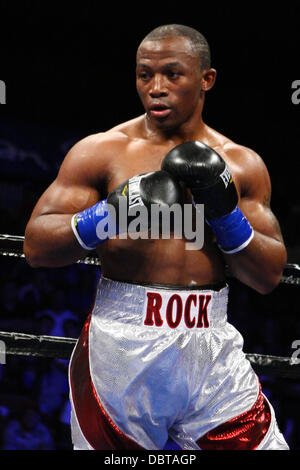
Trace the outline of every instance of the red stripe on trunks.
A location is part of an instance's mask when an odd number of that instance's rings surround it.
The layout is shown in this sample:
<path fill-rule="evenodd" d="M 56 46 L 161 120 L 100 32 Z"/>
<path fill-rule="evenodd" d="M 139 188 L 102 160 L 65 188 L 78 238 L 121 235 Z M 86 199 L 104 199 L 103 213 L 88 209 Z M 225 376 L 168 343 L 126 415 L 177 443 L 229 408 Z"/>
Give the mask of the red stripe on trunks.
<path fill-rule="evenodd" d="M 263 439 L 269 428 L 271 420 L 271 415 L 270 408 L 266 399 L 262 394 L 260 389 L 258 397 L 251 409 L 232 419 L 220 425 L 207 433 L 198 440 L 197 443 L 201 449 L 206 450 L 252 450 L 256 449 Z"/>

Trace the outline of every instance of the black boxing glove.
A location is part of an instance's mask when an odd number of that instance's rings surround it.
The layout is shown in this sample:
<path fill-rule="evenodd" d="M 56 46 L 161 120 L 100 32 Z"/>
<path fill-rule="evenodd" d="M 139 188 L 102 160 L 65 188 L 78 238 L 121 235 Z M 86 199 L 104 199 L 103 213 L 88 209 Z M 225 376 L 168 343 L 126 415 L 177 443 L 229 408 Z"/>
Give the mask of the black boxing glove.
<path fill-rule="evenodd" d="M 151 204 L 155 204 L 171 207 L 173 204 L 182 202 L 182 189 L 177 181 L 168 173 L 164 171 L 158 171 L 150 173 L 137 175 L 124 182 L 108 194 L 107 199 L 101 201 L 79 213 L 75 214 L 72 218 L 71 225 L 74 233 L 78 241 L 82 247 L 88 250 L 92 250 L 100 244 L 113 237 L 127 231 L 129 223 L 136 217 L 136 211 L 147 208 L 148 222 L 147 229 L 150 229 Z"/>
<path fill-rule="evenodd" d="M 237 205 L 238 201 L 238 195 L 229 169 L 222 157 L 210 147 L 199 141 L 190 141 L 179 145 L 170 151 L 163 160 L 161 168 L 185 183 L 190 188 L 195 204 L 204 204 L 204 208 L 206 221 L 215 233 L 218 244 L 221 250 L 226 253 L 234 253 L 242 250 L 249 244 L 253 237 L 254 233 L 252 228 L 247 219 Z"/>

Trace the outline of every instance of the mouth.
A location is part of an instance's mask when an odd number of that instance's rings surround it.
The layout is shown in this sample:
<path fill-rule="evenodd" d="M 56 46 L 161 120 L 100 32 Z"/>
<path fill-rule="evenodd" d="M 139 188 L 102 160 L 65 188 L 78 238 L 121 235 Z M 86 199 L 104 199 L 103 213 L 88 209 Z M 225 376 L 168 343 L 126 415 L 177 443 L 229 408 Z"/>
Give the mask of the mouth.
<path fill-rule="evenodd" d="M 171 108 L 166 105 L 166 104 L 158 102 L 155 102 L 150 105 L 149 111 L 151 116 L 157 118 L 164 118 L 168 116 L 171 112 Z"/>

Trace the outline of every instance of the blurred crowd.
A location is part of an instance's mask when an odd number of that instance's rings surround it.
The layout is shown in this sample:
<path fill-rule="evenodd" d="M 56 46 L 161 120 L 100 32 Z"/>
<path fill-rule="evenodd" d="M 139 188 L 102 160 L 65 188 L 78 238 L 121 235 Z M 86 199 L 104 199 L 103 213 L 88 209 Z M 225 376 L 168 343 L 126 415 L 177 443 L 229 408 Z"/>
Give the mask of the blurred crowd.
<path fill-rule="evenodd" d="M 71 449 L 70 425 L 70 408 L 68 378 L 68 360 L 12 355 L 6 355 L 5 364 L 0 365 L 0 449 L 23 450 L 43 449 L 64 450 Z M 96 267 L 80 264 L 67 268 L 46 270 L 30 268 L 24 259 L 1 257 L 0 286 L 1 293 L 0 304 L 1 311 L 0 324 L 0 331 L 73 338 L 78 338 L 84 321 L 90 310 L 93 299 L 93 295 L 100 272 Z"/>

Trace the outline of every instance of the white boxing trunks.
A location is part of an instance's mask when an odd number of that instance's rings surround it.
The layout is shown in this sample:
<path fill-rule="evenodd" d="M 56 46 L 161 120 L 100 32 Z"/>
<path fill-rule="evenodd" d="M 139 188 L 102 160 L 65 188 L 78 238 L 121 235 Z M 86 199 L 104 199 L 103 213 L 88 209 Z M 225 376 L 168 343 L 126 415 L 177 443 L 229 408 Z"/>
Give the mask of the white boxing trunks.
<path fill-rule="evenodd" d="M 71 358 L 69 372 L 70 396 L 72 407 L 71 426 L 74 449 L 119 450 L 163 449 L 169 437 L 184 450 L 212 449 L 216 450 L 289 449 L 278 428 L 272 406 L 261 392 L 259 381 L 243 351 L 243 340 L 240 334 L 227 320 L 228 286 L 210 288 L 173 288 L 139 285 L 114 281 L 102 277 L 99 282 L 94 307 L 86 322 Z"/>

